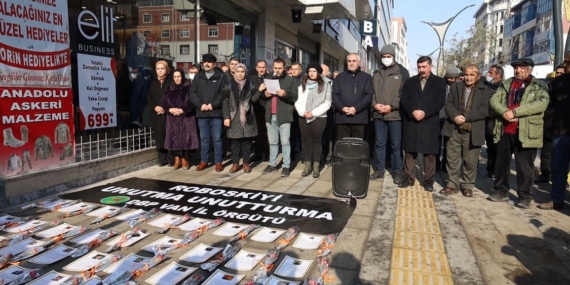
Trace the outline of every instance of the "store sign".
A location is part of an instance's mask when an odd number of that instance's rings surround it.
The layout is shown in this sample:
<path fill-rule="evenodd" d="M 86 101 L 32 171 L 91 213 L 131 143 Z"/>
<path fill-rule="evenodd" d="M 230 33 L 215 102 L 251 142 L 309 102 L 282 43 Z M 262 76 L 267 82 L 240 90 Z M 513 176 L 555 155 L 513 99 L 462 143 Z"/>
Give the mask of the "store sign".
<path fill-rule="evenodd" d="M 366 35 L 377 36 L 378 34 L 378 20 L 374 19 L 369 19 L 371 20 L 365 20 L 360 22 L 360 31 L 362 35 Z"/>
<path fill-rule="evenodd" d="M 369 36 L 365 36 L 363 42 L 363 46 L 366 48 L 370 47 L 375 48 L 379 48 L 378 39 L 378 37 L 376 37 L 368 35 Z"/>
<path fill-rule="evenodd" d="M 5 0 L 0 2 L 0 113 L 2 128 L 2 145 L 0 145 L 0 176 L 6 177 L 67 164 L 74 161 L 73 97 L 71 87 L 71 61 L 69 41 L 69 22 L 67 0 L 38 1 L 26 0 Z"/>

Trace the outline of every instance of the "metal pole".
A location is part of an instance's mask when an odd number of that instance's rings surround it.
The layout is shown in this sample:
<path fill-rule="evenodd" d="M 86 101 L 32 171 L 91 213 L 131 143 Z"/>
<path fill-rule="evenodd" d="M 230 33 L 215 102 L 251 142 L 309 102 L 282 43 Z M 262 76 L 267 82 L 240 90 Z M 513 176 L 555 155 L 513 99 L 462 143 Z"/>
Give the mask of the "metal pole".
<path fill-rule="evenodd" d="M 562 63 L 563 59 L 563 48 L 564 44 L 563 35 L 562 12 L 562 0 L 553 0 L 553 23 L 555 46 L 554 71 L 558 65 Z M 566 51 L 569 51 L 570 48 L 570 44 L 567 40 L 566 47 Z"/>
<path fill-rule="evenodd" d="M 200 9 L 200 0 L 196 0 L 195 6 L 194 9 L 194 16 L 195 22 L 194 31 L 195 35 L 194 48 L 195 53 L 194 58 L 194 64 L 192 65 L 199 65 L 199 39 L 200 35 L 199 31 L 199 27 L 200 21 L 199 23 L 198 13 Z"/>

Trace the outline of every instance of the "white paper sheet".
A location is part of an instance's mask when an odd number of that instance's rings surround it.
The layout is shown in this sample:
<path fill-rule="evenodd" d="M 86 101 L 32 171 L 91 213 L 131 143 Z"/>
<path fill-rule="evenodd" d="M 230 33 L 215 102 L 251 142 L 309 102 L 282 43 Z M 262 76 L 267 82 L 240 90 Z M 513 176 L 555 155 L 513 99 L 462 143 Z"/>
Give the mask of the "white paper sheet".
<path fill-rule="evenodd" d="M 139 233 L 130 236 L 121 246 L 122 247 L 128 247 L 145 238 L 151 234 L 152 233 L 146 232 L 148 233 L 143 233 L 137 232 Z M 114 238 L 110 241 L 106 243 L 107 245 L 111 246 L 115 244 L 122 238 L 120 234 L 118 236 Z M 129 231 L 124 234 L 126 234 L 133 231 Z"/>
<path fill-rule="evenodd" d="M 45 224 L 47 222 L 36 220 L 31 220 L 17 226 L 4 229 L 5 232 L 12 233 L 17 233 L 24 232 L 30 229 L 39 225 Z"/>
<path fill-rule="evenodd" d="M 293 245 L 293 247 L 301 249 L 317 249 L 319 246 L 324 237 L 324 236 L 317 235 L 313 235 L 302 233 L 300 233 Z"/>
<path fill-rule="evenodd" d="M 4 270 L 0 271 L 0 284 L 8 284 L 18 278 L 23 274 L 32 270 L 23 267 L 17 266 L 12 266 Z"/>
<path fill-rule="evenodd" d="M 285 233 L 285 230 L 276 229 L 265 227 L 260 230 L 253 236 L 252 235 L 251 240 L 268 243 L 273 242 L 278 238 L 284 233 Z"/>
<path fill-rule="evenodd" d="M 36 264 L 51 264 L 63 259 L 73 254 L 77 249 L 63 245 L 60 245 L 30 260 L 29 261 Z"/>
<path fill-rule="evenodd" d="M 230 237 L 237 235 L 238 233 L 247 227 L 247 225 L 244 225 L 232 223 L 228 222 L 229 223 L 226 223 L 221 227 L 212 234 L 214 234 L 219 236 Z"/>
<path fill-rule="evenodd" d="M 92 204 L 81 202 L 80 203 L 74 204 L 67 207 L 62 208 L 56 211 L 66 213 L 81 210 L 84 208 L 91 206 Z"/>
<path fill-rule="evenodd" d="M 116 217 L 116 219 L 126 221 L 139 216 L 146 213 L 147 212 L 141 209 L 136 209 L 138 210 L 132 210 L 120 215 Z"/>
<path fill-rule="evenodd" d="M 289 256 L 285 256 L 284 260 L 280 264 L 274 274 L 284 277 L 291 278 L 304 278 L 307 272 L 311 266 L 314 260 L 306 260 L 296 259 Z"/>
<path fill-rule="evenodd" d="M 171 214 L 167 214 L 155 219 L 148 223 L 150 225 L 156 227 L 161 228 L 165 227 L 166 224 L 170 224 L 179 218 L 180 218 L 180 216 L 170 215 Z"/>
<path fill-rule="evenodd" d="M 299 285 L 299 282 L 291 281 L 279 278 L 273 275 L 263 284 L 266 285 L 281 285 L 279 284 L 286 285 Z"/>
<path fill-rule="evenodd" d="M 105 206 L 90 212 L 85 215 L 89 216 L 94 217 L 99 217 L 119 210 L 121 208 L 119 207 L 109 206 Z"/>
<path fill-rule="evenodd" d="M 105 231 L 106 230 L 100 229 L 94 229 L 96 230 L 92 230 L 78 237 L 71 240 L 70 242 L 79 245 L 88 244 L 99 236 L 99 234 Z"/>
<path fill-rule="evenodd" d="M 30 285 L 59 285 L 65 282 L 71 275 L 62 274 L 52 270 L 44 275 L 33 281 L 29 283 L 26 284 Z"/>
<path fill-rule="evenodd" d="M 64 267 L 63 266 L 63 270 L 77 272 L 85 271 L 90 269 L 97 265 L 102 261 L 107 258 L 113 256 L 113 254 L 109 254 L 97 252 L 98 251 L 93 251 L 71 263 Z"/>
<path fill-rule="evenodd" d="M 57 199 L 56 200 L 48 202 L 43 203 L 42 205 L 38 205 L 39 208 L 51 208 L 59 205 L 64 206 L 72 202 L 71 200 Z"/>
<path fill-rule="evenodd" d="M 179 229 L 185 231 L 193 231 L 211 222 L 211 220 L 204 219 L 200 218 L 195 218 L 179 226 Z"/>
<path fill-rule="evenodd" d="M 192 263 L 202 263 L 206 261 L 224 249 L 221 247 L 214 247 L 206 245 L 201 243 L 195 247 L 190 251 L 181 257 L 180 256 L 180 260 L 186 261 Z"/>
<path fill-rule="evenodd" d="M 13 245 L 0 249 L 0 256 L 3 256 L 9 254 L 13 254 L 14 256 L 36 246 L 40 246 L 44 244 L 45 242 L 33 239 L 34 238 L 29 238 L 24 240 L 23 240 Z"/>
<path fill-rule="evenodd" d="M 261 254 L 249 252 L 244 250 L 239 251 L 228 263 L 226 263 L 225 267 L 239 271 L 250 271 L 254 269 L 262 258 L 266 255 L 265 253 Z"/>
<path fill-rule="evenodd" d="M 39 232 L 35 234 L 35 236 L 42 239 L 49 238 L 62 234 L 66 233 L 75 229 L 79 227 L 73 226 L 66 223 L 63 223 L 59 225 Z"/>
<path fill-rule="evenodd" d="M 266 86 L 266 90 L 270 92 L 272 94 L 277 94 L 277 91 L 281 89 L 278 79 L 264 79 L 264 82 Z"/>
<path fill-rule="evenodd" d="M 134 254 L 129 254 L 128 256 L 122 259 L 110 267 L 103 271 L 110 274 L 111 274 L 118 271 L 122 272 L 123 271 L 132 270 L 137 268 L 142 264 L 151 260 L 153 258 L 148 258 L 144 257 Z"/>
<path fill-rule="evenodd" d="M 95 276 L 93 277 L 86 282 L 80 285 L 100 285 L 102 281 L 98 276 Z"/>
<path fill-rule="evenodd" d="M 141 248 L 144 250 L 153 253 L 152 247 L 157 245 L 168 244 L 173 244 L 178 243 L 183 240 L 181 239 L 172 238 L 168 236 L 165 236 Z"/>
<path fill-rule="evenodd" d="M 218 269 L 202 284 L 205 285 L 235 285 L 239 283 L 245 276 L 246 275 L 236 275 L 227 273 L 222 271 Z"/>
<path fill-rule="evenodd" d="M 13 220 L 17 219 L 17 217 L 9 215 L 4 215 L 0 216 L 0 224 L 3 224 L 7 222 L 13 221 Z"/>
<path fill-rule="evenodd" d="M 146 280 L 147 283 L 155 285 L 169 285 L 176 284 L 180 282 L 198 269 L 197 267 L 191 267 L 183 266 L 175 262 L 173 262 L 166 267 L 155 274 Z"/>

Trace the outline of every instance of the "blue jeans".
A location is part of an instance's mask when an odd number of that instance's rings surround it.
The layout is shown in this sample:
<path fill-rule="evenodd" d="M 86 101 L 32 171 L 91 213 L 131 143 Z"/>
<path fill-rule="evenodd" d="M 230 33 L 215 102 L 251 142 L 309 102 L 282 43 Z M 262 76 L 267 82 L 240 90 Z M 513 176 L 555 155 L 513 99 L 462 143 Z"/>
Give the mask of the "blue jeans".
<path fill-rule="evenodd" d="M 552 179 L 551 198 L 553 202 L 560 203 L 564 203 L 564 196 L 566 189 L 566 185 L 568 177 L 569 166 L 570 158 L 570 136 L 555 136 L 552 141 L 552 151 L 551 174 Z"/>
<path fill-rule="evenodd" d="M 281 145 L 283 157 L 283 168 L 289 168 L 291 163 L 291 156 L 290 133 L 291 123 L 284 123 L 278 126 L 276 115 L 271 115 L 271 122 L 266 122 L 268 137 L 270 148 L 269 165 L 275 167 L 277 164 L 277 158 L 279 151 L 279 142 L 281 142 Z"/>
<path fill-rule="evenodd" d="M 402 125 L 401 121 L 386 121 L 378 119 L 374 119 L 376 137 L 375 142 L 375 147 L 376 169 L 379 171 L 385 171 L 386 151 L 388 133 L 390 134 L 390 138 L 392 151 L 391 156 L 391 163 L 396 171 L 401 171 L 403 168 L 403 164 L 401 150 L 401 141 Z"/>
<path fill-rule="evenodd" d="M 223 153 L 222 134 L 223 118 L 197 118 L 199 130 L 201 143 L 200 148 L 201 162 L 208 162 L 209 156 L 210 136 L 213 140 L 215 159 L 215 163 L 221 163 L 223 159 Z"/>

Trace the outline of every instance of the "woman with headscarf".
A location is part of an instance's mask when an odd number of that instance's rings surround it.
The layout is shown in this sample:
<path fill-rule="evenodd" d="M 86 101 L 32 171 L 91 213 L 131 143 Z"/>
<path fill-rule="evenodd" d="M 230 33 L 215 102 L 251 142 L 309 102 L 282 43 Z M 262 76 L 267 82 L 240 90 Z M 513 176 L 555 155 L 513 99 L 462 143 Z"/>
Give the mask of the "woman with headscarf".
<path fill-rule="evenodd" d="M 198 149 L 199 144 L 195 112 L 195 108 L 191 103 L 189 99 L 189 92 L 191 83 L 185 79 L 183 70 L 177 69 L 172 74 L 173 81 L 166 89 L 161 104 L 167 115 L 165 147 L 175 157 L 173 168 L 175 170 L 181 168 L 188 170 L 190 167 L 189 162 L 190 154 L 190 150 L 194 150 Z"/>
<path fill-rule="evenodd" d="M 299 128 L 301 133 L 302 143 L 302 154 L 305 161 L 305 167 L 302 173 L 304 177 L 313 173 L 313 177 L 317 179 L 320 175 L 319 168 L 319 162 L 322 152 L 322 138 L 327 122 L 327 112 L 331 106 L 331 85 L 325 83 L 322 77 L 323 70 L 320 64 L 316 62 L 312 62 L 308 66 L 304 77 L 298 91 L 299 96 L 295 104 L 295 107 L 299 115 Z"/>
<path fill-rule="evenodd" d="M 159 166 L 172 165 L 174 161 L 173 155 L 169 153 L 164 144 L 166 135 L 166 117 L 167 111 L 160 105 L 166 88 L 172 83 L 172 79 L 169 76 L 169 67 L 167 62 L 162 60 L 155 63 L 156 78 L 153 77 L 150 81 L 147 92 L 147 102 L 151 111 L 150 115 L 151 125 L 157 150 L 159 151 Z"/>
<path fill-rule="evenodd" d="M 239 162 L 243 157 L 243 169 L 245 173 L 250 173 L 251 169 L 249 163 L 251 154 L 252 138 L 258 135 L 254 111 L 252 101 L 260 98 L 251 98 L 256 92 L 247 76 L 247 67 L 240 63 L 236 67 L 228 86 L 225 87 L 222 92 L 223 100 L 222 105 L 224 120 L 224 126 L 227 127 L 227 137 L 231 139 L 231 153 L 233 165 L 229 172 L 234 173 L 238 171 L 240 167 Z"/>

